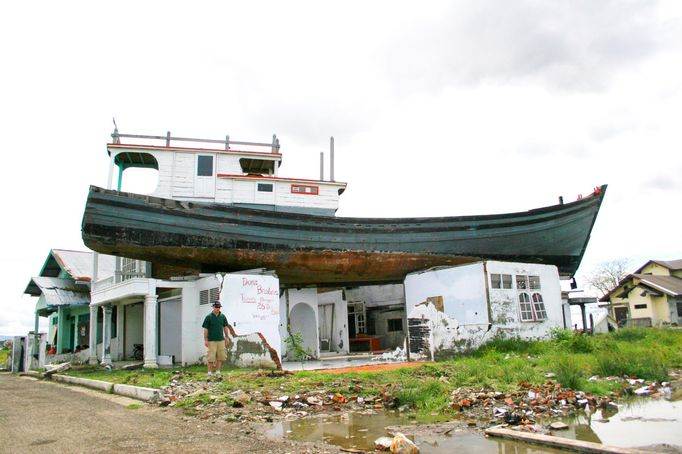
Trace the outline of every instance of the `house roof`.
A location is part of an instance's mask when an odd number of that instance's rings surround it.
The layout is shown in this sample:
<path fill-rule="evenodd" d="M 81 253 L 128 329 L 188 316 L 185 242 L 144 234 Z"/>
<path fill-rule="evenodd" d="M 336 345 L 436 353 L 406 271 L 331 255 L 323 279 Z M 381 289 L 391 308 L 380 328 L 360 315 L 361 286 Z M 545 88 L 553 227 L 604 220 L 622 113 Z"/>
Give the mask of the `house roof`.
<path fill-rule="evenodd" d="M 64 306 L 68 307 L 76 305 L 87 305 L 90 301 L 90 290 L 87 285 L 77 284 L 74 279 L 66 278 L 44 277 L 34 277 L 30 280 L 39 290 L 39 294 L 43 294 L 45 305 L 37 309 L 38 314 L 44 316 L 54 311 L 60 306 Z"/>
<path fill-rule="evenodd" d="M 652 263 L 654 263 L 664 267 L 672 271 L 682 270 L 682 259 L 678 259 L 676 260 L 665 261 L 663 260 L 650 260 L 641 267 L 634 272 L 634 274 L 638 274 L 647 266 Z"/>
<path fill-rule="evenodd" d="M 93 265 L 93 252 L 89 251 L 78 251 L 62 249 L 51 249 L 43 265 L 39 274 L 40 277 L 58 277 L 63 270 L 71 278 L 76 281 L 88 281 L 92 280 Z M 107 255 L 99 254 L 99 277 L 104 278 L 113 276 L 115 267 L 115 257 Z M 41 292 L 38 286 L 31 280 L 25 290 L 24 293 L 34 296 L 39 296 Z"/>
<path fill-rule="evenodd" d="M 656 290 L 671 296 L 678 296 L 682 295 L 682 278 L 674 276 L 641 275 L 633 275 L 643 283 L 651 287 Z"/>
<path fill-rule="evenodd" d="M 678 296 L 682 295 L 682 278 L 674 276 L 665 276 L 645 274 L 630 274 L 620 282 L 618 286 L 602 297 L 599 301 L 604 302 L 608 302 L 611 296 L 618 292 L 617 297 L 626 298 L 629 293 L 636 287 L 642 287 L 648 290 L 658 292 L 672 296 Z M 638 280 L 637 285 L 626 290 L 622 289 L 624 282 Z"/>

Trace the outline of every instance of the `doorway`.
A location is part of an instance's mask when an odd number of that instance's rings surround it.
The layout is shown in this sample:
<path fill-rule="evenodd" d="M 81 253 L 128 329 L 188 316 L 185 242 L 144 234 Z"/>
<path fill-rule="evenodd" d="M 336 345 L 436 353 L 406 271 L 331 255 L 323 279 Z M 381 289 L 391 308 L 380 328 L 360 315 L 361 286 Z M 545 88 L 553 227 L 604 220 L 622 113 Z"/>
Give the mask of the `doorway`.
<path fill-rule="evenodd" d="M 614 308 L 614 314 L 618 327 L 624 327 L 629 317 L 629 308 L 626 306 L 619 306 Z"/>

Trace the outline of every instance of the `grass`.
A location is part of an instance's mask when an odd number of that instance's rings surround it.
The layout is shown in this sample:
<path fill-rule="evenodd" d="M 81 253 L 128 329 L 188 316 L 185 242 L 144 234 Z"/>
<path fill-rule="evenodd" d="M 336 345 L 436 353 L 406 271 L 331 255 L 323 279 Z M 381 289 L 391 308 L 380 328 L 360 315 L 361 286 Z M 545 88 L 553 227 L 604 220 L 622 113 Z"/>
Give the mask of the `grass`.
<path fill-rule="evenodd" d="M 460 387 L 479 389 L 484 388 L 504 392 L 515 392 L 521 382 L 539 386 L 547 380 L 546 373 L 555 373 L 554 380 L 565 386 L 599 395 L 621 390 L 623 386 L 620 381 L 588 380 L 592 376 L 625 376 L 661 381 L 667 380 L 669 369 L 682 366 L 682 330 L 643 328 L 621 330 L 611 334 L 591 336 L 577 336 L 568 331 L 560 330 L 554 332 L 551 340 L 533 342 L 516 339 L 497 339 L 470 354 L 413 368 L 332 374 L 316 371 L 299 371 L 292 374 L 266 374 L 246 369 L 223 369 L 224 380 L 205 393 L 189 397 L 177 403 L 187 414 L 191 414 L 196 406 L 217 400 L 231 404 L 229 393 L 236 390 L 255 391 L 277 395 L 294 395 L 313 391 L 370 397 L 388 394 L 394 397 L 399 406 L 408 406 L 420 417 L 427 417 L 433 413 L 448 414 L 450 393 Z M 109 381 L 157 388 L 167 384 L 173 375 L 171 370 L 102 371 L 97 368 L 71 369 L 68 374 Z M 183 367 L 181 380 L 202 380 L 206 378 L 205 366 Z"/>
<path fill-rule="evenodd" d="M 9 358 L 10 352 L 9 348 L 5 347 L 1 347 L 3 348 L 0 348 L 0 367 L 7 367 Z"/>

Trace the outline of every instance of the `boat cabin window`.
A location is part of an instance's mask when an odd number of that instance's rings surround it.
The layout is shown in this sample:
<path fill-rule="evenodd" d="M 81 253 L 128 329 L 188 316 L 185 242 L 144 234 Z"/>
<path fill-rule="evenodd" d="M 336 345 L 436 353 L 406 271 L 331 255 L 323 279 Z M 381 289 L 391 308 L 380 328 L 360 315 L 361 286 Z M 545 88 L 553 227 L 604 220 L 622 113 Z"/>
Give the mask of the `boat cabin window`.
<path fill-rule="evenodd" d="M 258 191 L 261 192 L 273 192 L 273 184 L 267 183 L 258 183 L 257 188 Z"/>
<path fill-rule="evenodd" d="M 213 156 L 199 155 L 197 161 L 197 176 L 213 176 Z"/>
<path fill-rule="evenodd" d="M 512 289 L 512 276 L 509 274 L 497 274 L 493 273 L 489 276 L 491 276 L 491 288 L 496 289 Z"/>

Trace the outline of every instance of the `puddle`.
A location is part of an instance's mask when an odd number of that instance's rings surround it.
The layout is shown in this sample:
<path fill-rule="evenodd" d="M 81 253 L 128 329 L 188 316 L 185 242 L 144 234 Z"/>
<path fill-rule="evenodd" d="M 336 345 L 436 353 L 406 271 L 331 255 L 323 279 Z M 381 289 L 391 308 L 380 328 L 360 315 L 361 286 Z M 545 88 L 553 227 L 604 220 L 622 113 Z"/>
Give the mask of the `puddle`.
<path fill-rule="evenodd" d="M 563 421 L 570 425 L 568 430 L 555 431 L 552 435 L 622 447 L 640 447 L 662 444 L 682 446 L 682 402 L 662 400 L 641 400 L 607 411 L 597 410 L 589 420 L 583 415 Z M 398 413 L 361 414 L 357 412 L 323 417 L 309 418 L 274 423 L 267 432 L 269 436 L 302 441 L 324 441 L 329 444 L 344 448 L 373 451 L 376 438 L 390 435 L 386 428 L 393 426 L 412 426 L 416 421 Z M 405 428 L 404 433 L 417 444 L 422 454 L 459 453 L 506 453 L 525 454 L 562 452 L 557 450 L 504 440 L 484 437 L 482 433 L 462 427 L 454 429 L 447 433 L 424 434 L 424 429 L 412 432 Z M 546 422 L 538 421 L 540 425 Z"/>
<path fill-rule="evenodd" d="M 370 451 L 374 451 L 374 440 L 382 436 L 390 436 L 386 428 L 391 426 L 412 425 L 416 421 L 405 416 L 391 413 L 367 414 L 349 413 L 346 414 L 279 422 L 273 424 L 267 433 L 273 437 L 283 437 L 300 441 L 322 441 L 339 447 Z M 405 434 L 418 445 L 422 454 L 469 453 L 513 453 L 517 454 L 558 453 L 562 451 L 536 447 L 515 442 L 487 439 L 480 433 L 464 428 L 452 430 L 449 434 L 415 435 L 406 430 Z"/>
<path fill-rule="evenodd" d="M 606 411 L 598 410 L 591 416 L 590 421 L 584 416 L 564 421 L 570 425 L 570 430 L 562 432 L 558 430 L 554 435 L 588 441 L 596 441 L 604 444 L 622 447 L 640 447 L 663 443 L 682 446 L 682 401 L 643 400 L 621 405 L 617 411 Z"/>

